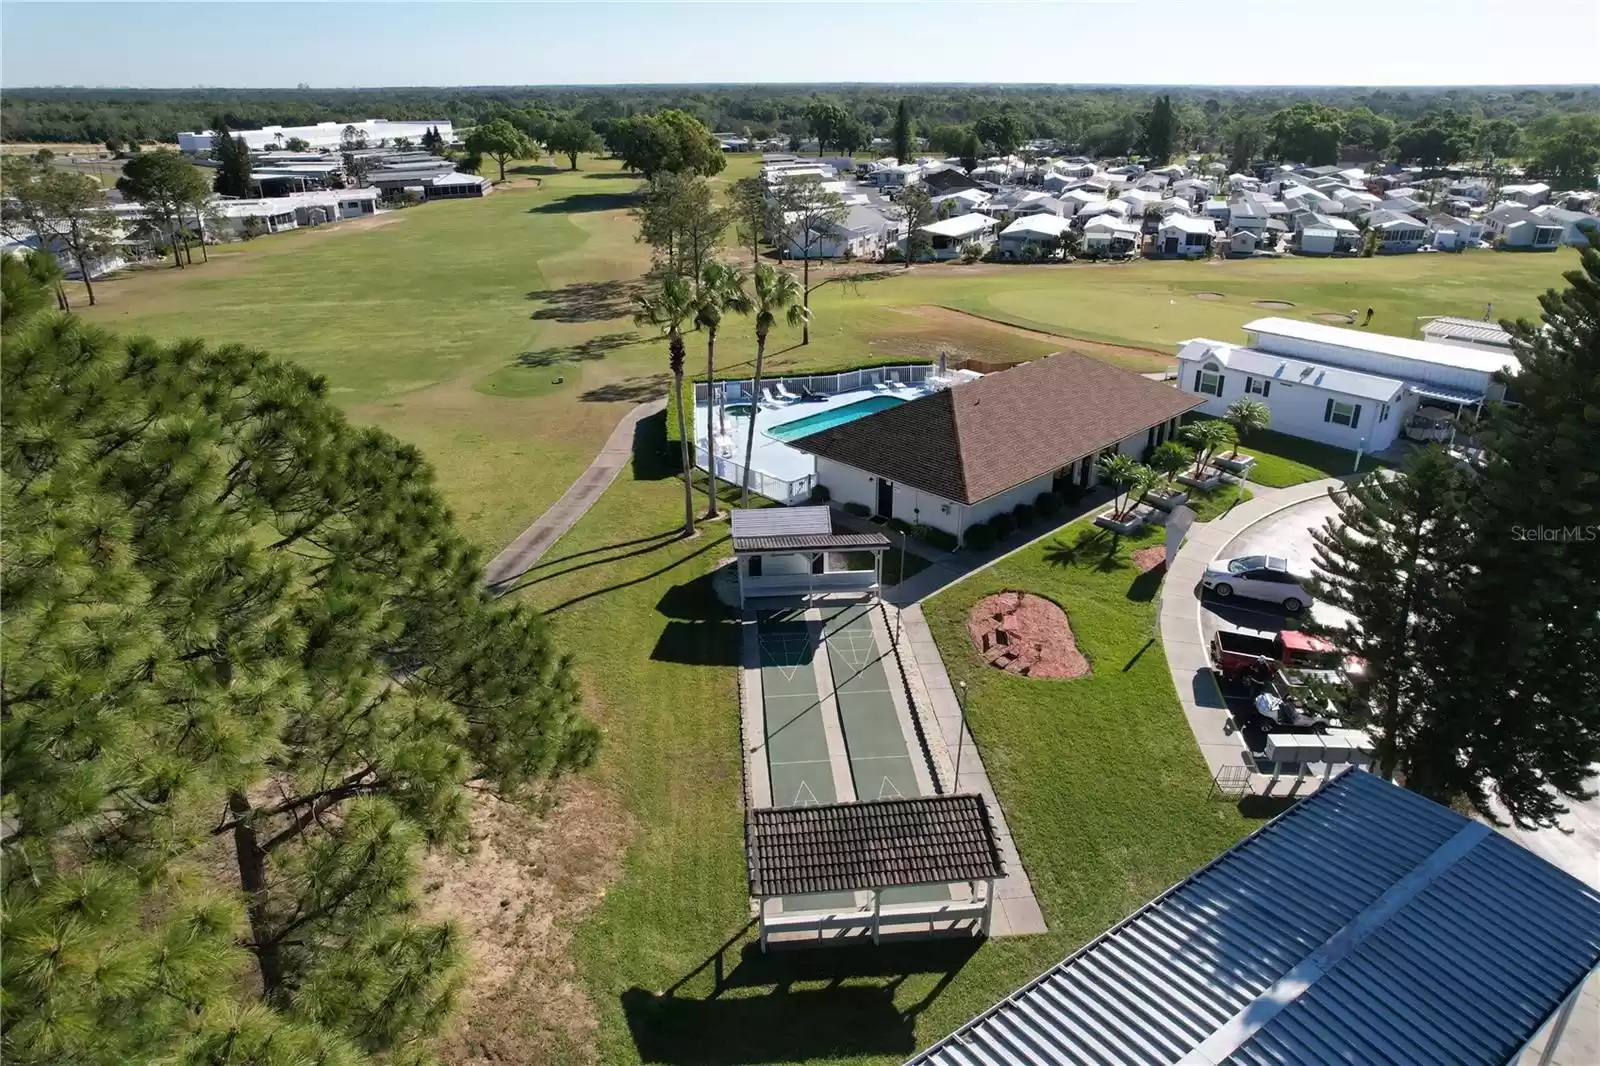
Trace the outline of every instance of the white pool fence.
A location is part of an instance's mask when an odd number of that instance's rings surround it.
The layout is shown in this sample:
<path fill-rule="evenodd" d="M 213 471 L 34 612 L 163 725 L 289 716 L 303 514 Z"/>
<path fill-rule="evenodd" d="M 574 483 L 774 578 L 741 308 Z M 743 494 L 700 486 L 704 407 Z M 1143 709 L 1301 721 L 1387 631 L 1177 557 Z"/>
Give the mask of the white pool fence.
<path fill-rule="evenodd" d="M 937 366 L 930 364 L 909 364 L 896 366 L 881 366 L 829 374 L 768 376 L 762 377 L 762 390 L 781 384 L 791 392 L 798 392 L 803 387 L 815 393 L 829 395 L 871 388 L 885 382 L 904 385 L 919 384 L 938 374 Z M 716 382 L 719 391 L 726 388 L 725 403 L 751 403 L 752 379 L 720 378 Z M 708 402 L 705 382 L 694 382 L 694 403 L 698 406 Z"/>

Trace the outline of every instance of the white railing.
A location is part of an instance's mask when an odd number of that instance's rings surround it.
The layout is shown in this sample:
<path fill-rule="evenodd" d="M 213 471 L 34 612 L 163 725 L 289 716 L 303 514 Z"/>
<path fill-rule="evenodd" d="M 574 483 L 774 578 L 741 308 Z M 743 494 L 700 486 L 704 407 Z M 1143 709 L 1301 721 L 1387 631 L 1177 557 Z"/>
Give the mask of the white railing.
<path fill-rule="evenodd" d="M 809 499 L 815 480 L 815 474 L 809 474 L 799 479 L 787 480 L 752 469 L 749 483 L 751 491 L 783 504 L 802 503 Z M 730 457 L 715 456 L 715 469 L 710 464 L 710 458 L 704 445 L 697 443 L 695 449 L 695 464 L 699 469 L 711 472 L 721 481 L 736 486 L 742 485 L 745 467 Z"/>
<path fill-rule="evenodd" d="M 832 374 L 763 376 L 762 389 L 780 384 L 797 393 L 802 386 L 814 393 L 828 395 L 870 388 L 885 381 L 908 385 L 920 384 L 937 372 L 937 366 L 930 364 L 908 364 L 892 366 L 881 366 Z M 754 379 L 719 378 L 716 385 L 727 390 L 725 398 L 727 403 L 744 403 L 752 401 L 751 388 Z M 694 401 L 697 406 L 707 405 L 707 383 L 697 381 L 694 385 Z"/>

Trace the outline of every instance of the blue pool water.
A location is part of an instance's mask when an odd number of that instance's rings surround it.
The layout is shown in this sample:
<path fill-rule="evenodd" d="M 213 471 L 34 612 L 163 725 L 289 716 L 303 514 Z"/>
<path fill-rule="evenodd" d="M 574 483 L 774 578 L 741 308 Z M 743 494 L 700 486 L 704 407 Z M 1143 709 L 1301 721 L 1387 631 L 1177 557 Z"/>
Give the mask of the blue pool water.
<path fill-rule="evenodd" d="M 905 401 L 896 397 L 879 395 L 868 397 L 856 402 L 774 426 L 766 430 L 768 435 L 780 441 L 790 441 L 901 405 Z"/>

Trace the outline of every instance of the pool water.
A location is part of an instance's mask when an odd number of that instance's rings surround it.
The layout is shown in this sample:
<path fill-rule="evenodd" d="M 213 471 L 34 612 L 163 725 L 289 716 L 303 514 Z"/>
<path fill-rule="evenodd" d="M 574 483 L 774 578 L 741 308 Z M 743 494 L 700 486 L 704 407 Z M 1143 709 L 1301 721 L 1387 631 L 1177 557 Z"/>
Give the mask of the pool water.
<path fill-rule="evenodd" d="M 754 409 L 753 404 L 745 403 L 728 404 L 726 408 L 726 413 L 731 416 L 740 417 L 749 417 Z"/>
<path fill-rule="evenodd" d="M 907 401 L 893 396 L 873 396 L 840 407 L 776 425 L 766 430 L 767 435 L 781 441 L 790 441 L 850 422 L 900 405 Z"/>

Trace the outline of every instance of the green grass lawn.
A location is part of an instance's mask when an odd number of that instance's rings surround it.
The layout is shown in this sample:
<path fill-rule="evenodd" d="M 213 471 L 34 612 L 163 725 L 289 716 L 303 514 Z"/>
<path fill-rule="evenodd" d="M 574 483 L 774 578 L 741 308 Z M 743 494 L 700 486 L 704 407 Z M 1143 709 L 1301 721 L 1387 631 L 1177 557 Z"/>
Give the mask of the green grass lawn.
<path fill-rule="evenodd" d="M 1256 461 L 1250 472 L 1249 481 L 1272 487 L 1281 488 L 1329 477 L 1342 477 L 1358 472 L 1356 452 L 1268 430 L 1259 430 L 1251 433 L 1239 449 L 1242 454 L 1254 456 Z M 1366 472 L 1388 464 L 1367 453 L 1360 458 L 1359 472 Z"/>

